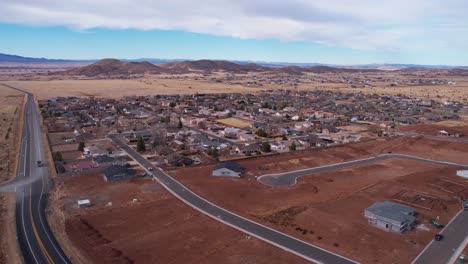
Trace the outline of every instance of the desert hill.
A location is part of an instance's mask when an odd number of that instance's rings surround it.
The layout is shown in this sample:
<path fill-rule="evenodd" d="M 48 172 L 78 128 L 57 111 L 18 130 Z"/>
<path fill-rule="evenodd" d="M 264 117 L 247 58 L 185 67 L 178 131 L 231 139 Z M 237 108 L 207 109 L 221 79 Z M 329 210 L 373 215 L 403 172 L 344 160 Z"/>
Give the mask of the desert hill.
<path fill-rule="evenodd" d="M 178 72 L 203 71 L 218 71 L 239 72 L 262 71 L 269 69 L 268 67 L 264 67 L 253 63 L 243 64 L 239 64 L 227 61 L 219 60 L 197 60 L 195 61 L 186 61 L 166 63 L 160 65 L 160 67 L 174 70 Z"/>
<path fill-rule="evenodd" d="M 143 62 L 125 62 L 115 59 L 102 59 L 90 65 L 62 72 L 60 74 L 73 75 L 80 75 L 90 77 L 105 75 L 113 76 L 118 75 L 125 75 L 140 74 L 151 73 L 155 74 L 162 73 L 166 72 L 166 70 L 160 67 L 145 61 Z"/>

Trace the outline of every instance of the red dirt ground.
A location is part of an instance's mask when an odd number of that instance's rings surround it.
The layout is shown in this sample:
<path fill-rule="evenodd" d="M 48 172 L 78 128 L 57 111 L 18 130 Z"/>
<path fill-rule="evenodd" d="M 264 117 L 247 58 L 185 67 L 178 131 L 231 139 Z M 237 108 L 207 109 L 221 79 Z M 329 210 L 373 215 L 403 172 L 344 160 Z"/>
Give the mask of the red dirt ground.
<path fill-rule="evenodd" d="M 341 147 L 240 161 L 241 166 L 246 169 L 247 175 L 244 179 L 230 179 L 211 176 L 212 165 L 195 168 L 184 168 L 170 173 L 192 190 L 211 201 L 228 209 L 299 238 L 305 240 L 363 263 L 409 263 L 431 239 L 436 230 L 427 223 L 430 218 L 439 216 L 443 224 L 447 223 L 460 208 L 460 202 L 453 193 L 449 193 L 432 185 L 440 179 L 448 179 L 463 185 L 468 191 L 468 185 L 455 175 L 456 168 L 398 159 L 389 160 L 373 164 L 300 178 L 297 185 L 285 188 L 274 188 L 265 186 L 255 180 L 254 176 L 269 173 L 273 173 L 333 163 L 340 161 L 366 157 L 390 151 L 394 153 L 405 153 L 435 159 L 468 163 L 468 144 L 464 144 L 419 138 L 408 138 L 404 137 L 386 141 L 360 143 Z M 363 216 L 363 210 L 375 201 L 392 200 L 403 192 L 408 192 L 401 199 L 417 210 L 420 227 L 402 235 L 386 232 L 368 225 Z M 434 198 L 432 202 L 412 199 L 417 195 L 410 192 L 421 193 Z M 266 166 L 269 170 L 259 170 L 260 165 Z M 430 210 L 422 209 L 429 206 Z"/>
<path fill-rule="evenodd" d="M 101 175 L 91 174 L 57 179 L 55 201 L 56 205 L 65 212 L 64 229 L 81 259 L 73 261 L 84 263 L 245 263 L 306 263 L 302 259 L 215 221 L 184 204 L 165 191 L 157 182 L 147 179 L 140 179 L 111 183 L 104 182 Z M 76 201 L 83 198 L 90 198 L 94 206 L 84 209 L 77 209 Z M 107 202 L 112 202 L 112 206 L 106 206 Z M 135 197 L 139 202 L 132 202 Z"/>

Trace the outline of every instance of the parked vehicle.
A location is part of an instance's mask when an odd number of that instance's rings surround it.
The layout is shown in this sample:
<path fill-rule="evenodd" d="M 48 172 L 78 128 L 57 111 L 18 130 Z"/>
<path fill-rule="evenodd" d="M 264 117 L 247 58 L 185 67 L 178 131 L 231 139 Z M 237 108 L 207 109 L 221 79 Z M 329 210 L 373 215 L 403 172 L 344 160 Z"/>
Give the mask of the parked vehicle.
<path fill-rule="evenodd" d="M 441 241 L 444 237 L 444 236 L 440 234 L 436 234 L 434 237 L 435 240 L 437 241 Z"/>
<path fill-rule="evenodd" d="M 38 160 L 37 163 L 38 167 L 41 167 L 42 165 L 42 161 Z"/>
<path fill-rule="evenodd" d="M 468 199 L 466 199 L 465 201 L 464 199 L 463 205 L 463 209 L 466 211 L 468 211 Z"/>
<path fill-rule="evenodd" d="M 435 219 L 431 219 L 430 221 L 430 225 L 431 224 L 436 227 L 436 228 L 441 229 L 445 226 L 441 224 Z"/>

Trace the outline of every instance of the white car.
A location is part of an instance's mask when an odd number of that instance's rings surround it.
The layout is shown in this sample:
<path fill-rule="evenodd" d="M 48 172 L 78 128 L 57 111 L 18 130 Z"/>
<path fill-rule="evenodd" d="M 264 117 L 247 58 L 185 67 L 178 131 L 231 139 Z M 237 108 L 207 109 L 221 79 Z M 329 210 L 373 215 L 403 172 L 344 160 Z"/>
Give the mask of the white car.
<path fill-rule="evenodd" d="M 153 171 L 153 167 L 149 167 L 147 168 L 149 171 Z"/>

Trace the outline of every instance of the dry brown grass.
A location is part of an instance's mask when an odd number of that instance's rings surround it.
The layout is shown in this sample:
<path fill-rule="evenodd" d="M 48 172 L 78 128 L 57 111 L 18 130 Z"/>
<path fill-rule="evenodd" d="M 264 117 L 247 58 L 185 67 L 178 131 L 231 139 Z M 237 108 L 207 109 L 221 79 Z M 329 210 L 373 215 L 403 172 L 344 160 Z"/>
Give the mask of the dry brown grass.
<path fill-rule="evenodd" d="M 124 96 L 139 95 L 144 96 L 162 94 L 183 94 L 206 93 L 222 93 L 229 92 L 254 93 L 261 90 L 257 88 L 250 88 L 239 85 L 229 85 L 221 83 L 213 83 L 204 81 L 184 80 L 148 79 L 137 79 L 133 80 L 65 80 L 43 81 L 12 81 L 4 82 L 10 85 L 27 90 L 35 94 L 39 99 L 48 98 L 56 96 L 89 96 L 118 98 Z"/>
<path fill-rule="evenodd" d="M 240 128 L 242 128 L 250 126 L 252 122 L 250 122 L 236 118 L 226 118 L 224 119 L 220 119 L 216 120 L 216 121 L 225 125 Z"/>
<path fill-rule="evenodd" d="M 326 73 L 322 74 L 310 73 L 298 78 L 306 77 L 316 81 L 305 83 L 299 83 L 296 88 L 289 84 L 285 85 L 270 84 L 269 80 L 278 79 L 277 75 L 262 73 L 236 74 L 236 76 L 241 78 L 240 82 L 253 81 L 253 74 L 259 79 L 267 80 L 262 87 L 248 87 L 241 84 L 228 85 L 224 78 L 229 75 L 225 73 L 215 72 L 207 76 L 197 73 L 193 73 L 181 75 L 147 75 L 142 79 L 121 80 L 117 79 L 111 80 L 91 80 L 85 79 L 77 80 L 73 79 L 51 80 L 43 76 L 36 80 L 18 81 L 7 81 L 5 82 L 25 89 L 34 93 L 40 98 L 47 98 L 55 96 L 76 96 L 119 97 L 129 95 L 183 94 L 204 93 L 220 93 L 229 92 L 254 93 L 264 89 L 332 90 L 340 92 L 360 92 L 368 94 L 406 95 L 406 96 L 443 101 L 451 100 L 464 102 L 468 102 L 468 77 L 439 75 L 430 77 L 422 77 L 415 75 L 403 75 L 397 72 L 387 71 L 388 72 L 371 73 L 360 75 L 336 74 Z M 350 84 L 341 82 L 339 76 L 351 76 L 371 80 L 372 87 L 360 88 L 350 88 Z M 431 78 L 436 79 L 444 79 L 456 82 L 456 85 L 441 84 L 437 85 L 406 85 L 407 81 L 420 78 L 425 79 Z M 390 86 L 391 80 L 397 80 L 400 84 L 394 87 Z M 319 79 L 332 80 L 322 83 Z M 223 80 L 217 83 L 212 79 Z M 53 78 L 61 78 L 59 75 Z M 364 84 L 357 84 L 358 87 Z"/>

